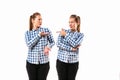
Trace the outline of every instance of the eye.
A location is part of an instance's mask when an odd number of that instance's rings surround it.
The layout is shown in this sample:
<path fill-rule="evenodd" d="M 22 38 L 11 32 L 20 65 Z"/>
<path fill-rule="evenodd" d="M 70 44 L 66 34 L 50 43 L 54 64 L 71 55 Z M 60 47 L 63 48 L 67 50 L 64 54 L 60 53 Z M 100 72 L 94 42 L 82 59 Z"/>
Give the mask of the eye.
<path fill-rule="evenodd" d="M 37 20 L 39 20 L 39 21 L 43 19 L 41 18 Z"/>

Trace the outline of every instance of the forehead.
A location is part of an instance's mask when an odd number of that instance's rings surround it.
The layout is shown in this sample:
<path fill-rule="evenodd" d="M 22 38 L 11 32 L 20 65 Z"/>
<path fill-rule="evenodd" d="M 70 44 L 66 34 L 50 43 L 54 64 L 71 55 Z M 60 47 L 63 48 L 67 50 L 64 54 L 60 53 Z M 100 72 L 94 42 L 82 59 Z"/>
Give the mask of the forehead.
<path fill-rule="evenodd" d="M 41 19 L 42 18 L 41 15 L 36 15 L 35 19 Z"/>
<path fill-rule="evenodd" d="M 42 18 L 41 15 L 37 15 L 36 18 Z"/>
<path fill-rule="evenodd" d="M 69 18 L 70 23 L 72 20 L 72 22 L 75 21 L 75 18 Z"/>

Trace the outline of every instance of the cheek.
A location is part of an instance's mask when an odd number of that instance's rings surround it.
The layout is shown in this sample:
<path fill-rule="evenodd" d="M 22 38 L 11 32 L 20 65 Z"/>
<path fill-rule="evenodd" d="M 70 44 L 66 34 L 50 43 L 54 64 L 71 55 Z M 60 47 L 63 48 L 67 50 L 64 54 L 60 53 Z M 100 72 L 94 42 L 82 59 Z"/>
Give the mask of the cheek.
<path fill-rule="evenodd" d="M 37 23 L 38 24 L 40 24 L 42 22 L 38 20 Z"/>
<path fill-rule="evenodd" d="M 41 23 L 42 23 L 42 20 L 38 21 Z"/>
<path fill-rule="evenodd" d="M 75 25 L 76 24 L 72 23 L 72 26 L 75 27 Z"/>
<path fill-rule="evenodd" d="M 36 25 L 39 23 L 37 22 L 33 23 Z"/>
<path fill-rule="evenodd" d="M 72 27 L 74 30 L 75 28 L 75 24 L 73 22 Z"/>
<path fill-rule="evenodd" d="M 37 20 L 34 24 L 37 26 L 39 26 L 40 22 L 38 21 Z"/>
<path fill-rule="evenodd" d="M 73 23 L 70 23 L 69 26 L 72 27 L 73 27 Z"/>
<path fill-rule="evenodd" d="M 73 26 L 73 29 L 75 29 L 75 26 Z"/>
<path fill-rule="evenodd" d="M 73 26 L 75 26 L 75 23 L 73 23 Z"/>

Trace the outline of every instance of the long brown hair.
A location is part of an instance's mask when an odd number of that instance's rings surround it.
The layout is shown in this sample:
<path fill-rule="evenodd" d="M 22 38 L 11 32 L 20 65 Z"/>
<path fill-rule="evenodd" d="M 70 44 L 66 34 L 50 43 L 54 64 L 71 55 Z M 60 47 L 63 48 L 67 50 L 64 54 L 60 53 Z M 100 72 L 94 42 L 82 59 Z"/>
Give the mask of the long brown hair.
<path fill-rule="evenodd" d="M 73 13 L 70 17 L 70 18 L 74 18 L 75 19 L 75 23 L 76 21 L 78 25 L 77 28 L 77 31 L 80 32 L 80 21 L 80 17 L 74 14 Z M 78 24 L 78 23 L 79 23 L 79 24 Z"/>
<path fill-rule="evenodd" d="M 78 32 L 80 32 L 80 25 L 81 23 L 80 16 L 77 16 L 78 22 L 76 23 L 79 23 L 77 27 Z"/>
<path fill-rule="evenodd" d="M 37 17 L 35 16 L 42 15 L 40 13 L 36 12 L 34 13 L 32 13 L 34 14 L 30 16 L 29 23 L 29 30 L 32 30 L 33 28 L 32 18 L 33 20 Z"/>

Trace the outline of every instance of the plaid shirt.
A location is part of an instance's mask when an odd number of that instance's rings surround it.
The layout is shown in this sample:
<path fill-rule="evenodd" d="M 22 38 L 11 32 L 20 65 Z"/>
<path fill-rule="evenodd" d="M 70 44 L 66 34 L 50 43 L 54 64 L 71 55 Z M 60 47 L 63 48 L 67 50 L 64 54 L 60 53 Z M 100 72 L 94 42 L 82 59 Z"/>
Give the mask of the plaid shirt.
<path fill-rule="evenodd" d="M 59 48 L 58 53 L 57 59 L 58 59 L 63 62 L 68 63 L 74 63 L 79 61 L 79 55 L 78 52 L 79 54 L 79 49 L 76 50 L 78 51 L 72 51 L 72 48 L 74 48 L 81 44 L 82 40 L 83 40 L 84 34 L 82 33 L 76 32 L 78 31 L 74 32 L 71 32 L 71 30 L 66 30 L 66 34 L 67 33 L 65 37 L 64 37 L 60 35 L 58 36 L 57 47 Z"/>
<path fill-rule="evenodd" d="M 44 54 L 44 50 L 45 46 L 47 46 L 51 48 L 52 48 L 52 47 L 55 43 L 52 35 L 50 30 L 47 28 L 43 28 L 41 27 L 37 30 L 26 31 L 25 36 L 25 40 L 28 47 L 28 52 L 27 61 L 33 64 L 40 64 L 38 63 L 43 64 L 49 62 L 49 57 Z M 40 31 L 41 33 L 42 31 L 51 33 L 47 36 L 43 37 L 39 35 Z"/>

